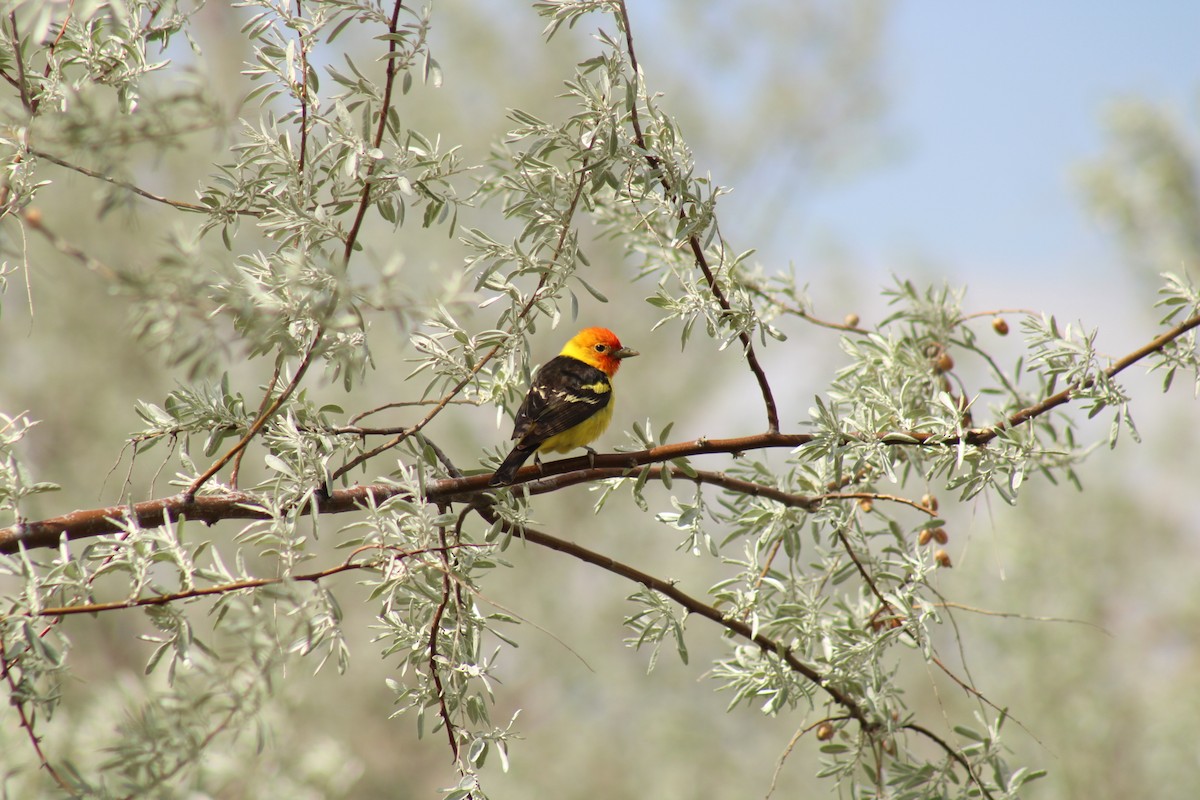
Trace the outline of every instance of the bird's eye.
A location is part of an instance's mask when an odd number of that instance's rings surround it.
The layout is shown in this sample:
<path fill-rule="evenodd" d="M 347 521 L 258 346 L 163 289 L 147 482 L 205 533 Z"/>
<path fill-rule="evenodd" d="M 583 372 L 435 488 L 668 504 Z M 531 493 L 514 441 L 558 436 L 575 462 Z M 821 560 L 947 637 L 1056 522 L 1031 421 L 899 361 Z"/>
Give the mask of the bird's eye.
<path fill-rule="evenodd" d="M 604 352 L 607 350 L 607 346 L 604 344 L 595 344 L 594 349 L 598 352 Z"/>

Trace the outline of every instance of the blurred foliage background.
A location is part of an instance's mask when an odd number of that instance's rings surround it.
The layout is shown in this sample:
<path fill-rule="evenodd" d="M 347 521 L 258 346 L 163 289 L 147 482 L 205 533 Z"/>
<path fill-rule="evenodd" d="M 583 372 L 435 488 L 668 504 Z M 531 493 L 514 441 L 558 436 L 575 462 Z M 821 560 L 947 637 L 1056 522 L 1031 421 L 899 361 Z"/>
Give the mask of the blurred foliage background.
<path fill-rule="evenodd" d="M 1144 443 L 1098 453 L 1079 471 L 1084 491 L 1032 481 L 1015 509 L 982 500 L 948 512 L 955 569 L 941 574 L 947 594 L 978 611 L 954 608 L 973 685 L 1009 712 L 1022 731 L 1009 737 L 1023 759 L 1051 771 L 1030 796 L 1192 798 L 1200 792 L 1194 730 L 1200 719 L 1200 584 L 1195 579 L 1200 531 L 1192 500 L 1200 470 L 1195 404 L 1184 393 L 1162 396 L 1152 378 L 1132 380 Z M 667 0 L 632 4 L 648 71 L 689 135 L 703 169 L 738 192 L 725 204 L 741 245 L 789 243 L 823 317 L 882 315 L 879 272 L 857 259 L 854 240 L 792 241 L 814 196 L 897 157 L 887 109 L 904 85 L 880 73 L 892 4 L 756 1 L 741 4 Z M 500 720 L 520 707 L 521 741 L 508 776 L 490 784 L 492 798 L 762 797 L 795 729 L 794 719 L 768 719 L 711 691 L 700 666 L 717 652 L 712 636 L 693 636 L 690 665 L 665 655 L 647 675 L 647 657 L 622 645 L 628 586 L 553 552 L 516 546 L 507 554 L 516 569 L 497 571 L 493 590 L 527 620 L 501 665 Z M 21 243 L 32 269 L 9 276 L 0 329 L 0 407 L 41 419 L 25 453 L 38 478 L 64 487 L 28 507 L 40 516 L 117 501 L 125 489 L 167 491 L 154 450 L 131 465 L 125 439 L 136 426 L 134 399 L 158 400 L 182 381 L 132 337 L 126 301 L 97 276 L 35 239 Z M 1063 283 L 1079 290 L 1067 305 L 1103 328 L 1106 349 L 1122 353 L 1152 330 L 1154 272 L 1195 268 L 1200 250 L 1195 126 L 1146 98 L 1095 109 L 1108 141 L 1105 153 L 1079 155 L 1080 199 L 1112 233 L 1109 242 L 1129 269 L 1099 294 L 1083 275 L 1023 280 L 1003 293 L 1026 309 L 1058 313 Z M 374 656 L 372 608 L 349 579 L 336 587 L 351 635 L 350 680 L 293 669 L 264 713 L 262 775 L 333 775 L 325 791 L 360 798 L 431 797 L 446 775 L 444 742 L 430 735 L 414 745 L 406 718 L 390 721 L 389 663 Z M 444 131 L 477 164 L 509 126 L 506 108 L 553 116 L 561 81 L 588 46 L 588 30 L 571 30 L 543 44 L 540 20 L 522 3 L 439 3 L 432 42 L 446 75 L 442 88 L 415 86 L 399 109 L 417 128 Z M 580 323 L 604 322 L 644 355 L 624 369 L 619 423 L 600 445 L 608 450 L 633 419 L 676 420 L 672 439 L 750 432 L 762 421 L 742 418 L 748 377 L 740 363 L 694 341 L 681 364 L 674 334 L 650 331 L 654 310 L 626 300 L 582 308 Z M 169 57 L 192 70 L 211 108 L 211 126 L 188 134 L 183 148 L 137 147 L 132 162 L 106 164 L 100 142 L 92 166 L 170 197 L 187 198 L 221 152 L 250 85 L 242 75 L 241 10 L 210 2 L 198 17 L 197 54 L 181 47 Z M 38 201 L 48 225 L 106 263 L 135 263 L 143 240 L 170 235 L 177 212 L 63 170 Z M 135 691 L 149 651 L 128 645 L 146 621 L 133 613 L 67 621 L 78 668 L 49 751 L 67 754 L 104 724 L 104 695 Z M 674 542 L 623 497 L 601 518 L 588 513 L 595 497 L 582 487 L 539 500 L 537 517 L 628 562 L 677 566 Z M 788 424 L 799 420 L 841 360 L 835 332 L 793 324 L 791 349 L 767 352 Z M 463 256 L 446 232 L 406 226 L 398 281 L 410 294 L 435 297 Z M 444 443 L 461 464 L 508 436 L 490 409 L 448 409 L 459 436 Z M 388 403 L 409 367 L 374 329 L 374 370 L 352 395 L 355 409 Z M 971 286 L 967 307 L 991 309 L 996 279 L 899 252 L 894 270 Z M 594 245 L 590 281 L 610 298 L 644 295 L 614 245 Z M 775 797 L 823 795 L 815 749 L 801 742 L 779 772 Z M 917 704 L 935 718 L 972 700 L 942 676 L 929 674 Z M 10 710 L 3 713 L 1 771 L 32 758 Z M 398 243 L 381 223 L 363 236 L 368 260 L 385 264 Z M 210 768 L 245 767 L 250 740 L 220 742 Z M 270 365 L 246 361 L 232 376 L 243 387 L 265 382 Z M 561 330 L 540 332 L 535 361 L 556 353 Z M 276 797 L 324 796 L 319 784 L 299 782 Z M 670 574 L 700 586 L 712 565 L 697 559 L 692 574 Z M 323 389 L 332 401 L 347 402 L 333 386 Z"/>

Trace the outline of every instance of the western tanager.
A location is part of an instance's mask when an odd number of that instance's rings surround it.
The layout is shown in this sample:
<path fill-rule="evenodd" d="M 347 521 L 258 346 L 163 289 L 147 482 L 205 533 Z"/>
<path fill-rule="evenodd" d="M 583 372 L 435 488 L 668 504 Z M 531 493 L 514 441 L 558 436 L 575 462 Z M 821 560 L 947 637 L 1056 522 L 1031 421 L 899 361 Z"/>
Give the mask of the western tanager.
<path fill-rule="evenodd" d="M 567 452 L 578 447 L 585 447 L 604 431 L 612 418 L 614 408 L 612 379 L 624 358 L 636 356 L 638 352 L 622 346 L 615 334 L 604 328 L 593 327 L 582 330 L 566 343 L 560 354 L 544 365 L 538 372 L 516 416 L 512 438 L 517 442 L 489 483 L 494 486 L 511 484 L 519 468 L 536 452 Z"/>

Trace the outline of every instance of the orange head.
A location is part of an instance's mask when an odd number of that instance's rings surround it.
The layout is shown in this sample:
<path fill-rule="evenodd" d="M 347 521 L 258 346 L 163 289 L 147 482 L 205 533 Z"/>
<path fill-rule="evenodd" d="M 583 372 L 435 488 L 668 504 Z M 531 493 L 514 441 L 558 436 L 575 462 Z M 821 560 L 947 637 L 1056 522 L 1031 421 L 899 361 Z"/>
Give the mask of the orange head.
<path fill-rule="evenodd" d="M 581 331 L 567 342 L 560 354 L 583 361 L 601 370 L 611 377 L 616 373 L 622 359 L 639 355 L 637 351 L 622 346 L 617 336 L 607 329 L 598 327 L 591 327 Z"/>

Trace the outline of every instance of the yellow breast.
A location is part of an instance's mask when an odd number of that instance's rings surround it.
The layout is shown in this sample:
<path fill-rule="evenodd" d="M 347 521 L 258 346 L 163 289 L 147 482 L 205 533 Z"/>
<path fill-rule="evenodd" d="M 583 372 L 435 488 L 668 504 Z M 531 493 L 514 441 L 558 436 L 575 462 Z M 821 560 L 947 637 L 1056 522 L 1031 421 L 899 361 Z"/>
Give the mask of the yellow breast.
<path fill-rule="evenodd" d="M 547 439 L 539 446 L 538 451 L 543 453 L 554 452 L 564 453 L 589 444 L 601 435 L 608 426 L 612 418 L 615 404 L 615 394 L 605 407 L 581 423 L 561 433 L 555 435 Z"/>

